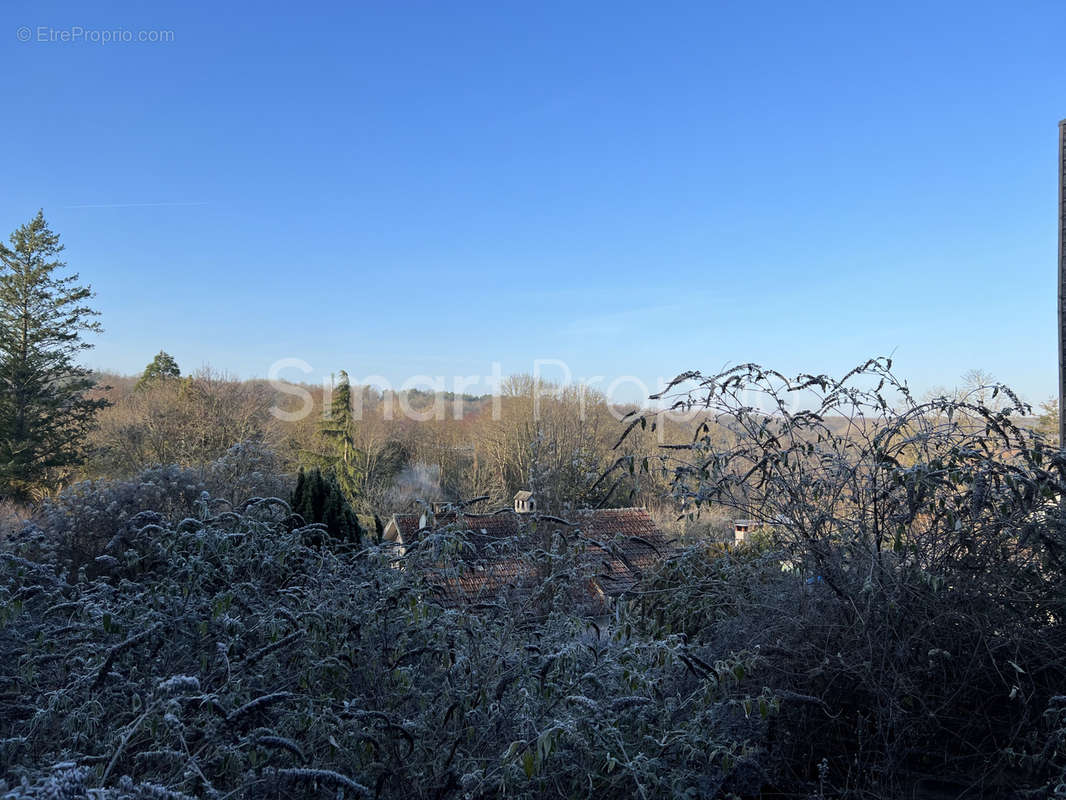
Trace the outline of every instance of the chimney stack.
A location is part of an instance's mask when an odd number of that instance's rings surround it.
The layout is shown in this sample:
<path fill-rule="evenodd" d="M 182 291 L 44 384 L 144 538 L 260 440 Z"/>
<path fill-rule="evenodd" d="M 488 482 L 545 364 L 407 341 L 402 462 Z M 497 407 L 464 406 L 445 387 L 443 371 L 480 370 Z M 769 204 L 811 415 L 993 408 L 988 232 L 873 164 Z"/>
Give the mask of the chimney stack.
<path fill-rule="evenodd" d="M 514 497 L 514 511 L 518 514 L 528 514 L 536 512 L 536 502 L 531 492 L 522 490 L 516 493 Z"/>

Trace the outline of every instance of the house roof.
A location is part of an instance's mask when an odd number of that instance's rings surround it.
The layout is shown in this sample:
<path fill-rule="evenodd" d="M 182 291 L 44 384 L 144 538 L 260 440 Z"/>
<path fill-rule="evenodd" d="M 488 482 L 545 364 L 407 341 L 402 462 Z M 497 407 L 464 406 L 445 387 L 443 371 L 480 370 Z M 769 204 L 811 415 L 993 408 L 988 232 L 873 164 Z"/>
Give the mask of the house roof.
<path fill-rule="evenodd" d="M 538 580 L 532 560 L 526 557 L 546 538 L 558 532 L 572 542 L 591 581 L 584 591 L 589 597 L 621 594 L 633 588 L 644 572 L 670 553 L 674 547 L 643 508 L 622 508 L 574 512 L 565 519 L 543 515 L 519 515 L 509 510 L 493 514 L 472 514 L 450 513 L 432 517 L 416 514 L 397 514 L 392 521 L 401 543 L 411 545 L 430 531 L 449 529 L 463 532 L 472 546 L 466 550 L 457 566 L 441 572 L 431 581 L 441 600 L 449 604 L 496 599 L 501 593 L 531 592 Z M 426 520 L 425 528 L 420 526 L 424 516 Z"/>
<path fill-rule="evenodd" d="M 533 496 L 531 491 L 522 490 L 517 492 L 514 497 L 514 500 L 519 501 L 530 500 Z"/>
<path fill-rule="evenodd" d="M 462 529 L 500 538 L 517 536 L 520 530 L 518 516 L 509 511 L 493 514 L 475 514 L 450 512 L 436 515 L 422 514 L 398 514 L 393 517 L 401 542 L 407 544 L 417 541 L 423 532 L 429 530 L 439 530 L 453 525 Z M 421 523 L 425 518 L 425 526 Z"/>

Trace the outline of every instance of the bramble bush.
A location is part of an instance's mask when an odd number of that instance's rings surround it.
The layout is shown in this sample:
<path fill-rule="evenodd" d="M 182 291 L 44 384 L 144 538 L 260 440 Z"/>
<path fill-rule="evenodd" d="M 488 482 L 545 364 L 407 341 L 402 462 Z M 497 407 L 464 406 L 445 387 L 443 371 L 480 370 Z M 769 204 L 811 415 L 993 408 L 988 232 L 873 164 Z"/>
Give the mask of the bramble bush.
<path fill-rule="evenodd" d="M 917 401 L 893 374 L 888 360 L 873 360 L 839 380 L 805 374 L 795 379 L 749 364 L 710 377 L 693 372 L 679 377 L 665 394 L 671 411 L 696 413 L 697 428 L 691 444 L 665 448 L 659 462 L 640 466 L 667 472 L 677 504 L 686 512 L 726 507 L 762 523 L 758 543 L 727 552 L 692 549 L 667 564 L 643 588 L 642 612 L 649 635 L 685 634 L 689 643 L 721 652 L 756 649 L 761 665 L 757 680 L 782 700 L 782 713 L 772 721 L 763 766 L 773 785 L 783 790 L 815 785 L 826 796 L 903 796 L 939 789 L 955 796 L 1009 797 L 1066 796 L 1063 714 L 1066 690 L 1066 530 L 1059 502 L 1066 494 L 1066 455 L 1014 421 L 1029 410 L 1003 385 L 972 394 Z M 632 419 L 631 426 L 656 425 L 655 413 Z M 1005 398 L 1001 408 L 988 408 L 983 398 Z"/>

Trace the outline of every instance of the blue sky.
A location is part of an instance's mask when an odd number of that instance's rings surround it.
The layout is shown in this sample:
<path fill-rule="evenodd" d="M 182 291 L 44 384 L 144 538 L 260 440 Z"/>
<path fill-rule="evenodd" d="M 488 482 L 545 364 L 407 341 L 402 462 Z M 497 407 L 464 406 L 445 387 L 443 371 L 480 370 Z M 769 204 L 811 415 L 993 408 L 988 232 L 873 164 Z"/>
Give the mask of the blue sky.
<path fill-rule="evenodd" d="M 1066 116 L 1066 5 L 1059 1 L 1018 3 L 407 3 L 99 3 L 8 0 L 0 11 L 0 78 L 5 102 L 0 230 L 8 232 L 43 207 L 73 266 L 96 289 L 106 331 L 86 358 L 90 366 L 137 372 L 163 347 L 187 370 L 206 364 L 244 376 L 263 376 L 278 358 L 303 358 L 318 376 L 343 368 L 354 376 L 462 375 L 532 371 L 534 359 L 562 359 L 575 377 L 635 375 L 643 380 L 752 360 L 786 371 L 842 371 L 872 355 L 890 354 L 915 388 L 954 384 L 967 368 L 983 367 L 1036 402 L 1055 392 L 1056 122 Z M 172 31 L 170 43 L 38 41 L 80 28 L 84 31 Z"/>

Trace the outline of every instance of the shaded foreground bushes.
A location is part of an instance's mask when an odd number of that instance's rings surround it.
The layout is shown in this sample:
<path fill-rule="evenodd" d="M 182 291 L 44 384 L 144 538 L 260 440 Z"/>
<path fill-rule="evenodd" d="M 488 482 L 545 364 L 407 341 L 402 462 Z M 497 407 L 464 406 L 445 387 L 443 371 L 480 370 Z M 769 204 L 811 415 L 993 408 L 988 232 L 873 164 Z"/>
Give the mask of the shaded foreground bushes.
<path fill-rule="evenodd" d="M 305 545 L 307 531 L 293 527 L 288 507 L 278 499 L 253 500 L 240 512 L 222 510 L 204 494 L 186 519 L 146 510 L 126 520 L 92 560 L 95 576 L 77 575 L 56 562 L 42 529 L 28 529 L 0 562 L 0 763 L 12 797 L 105 797 L 379 797 L 712 796 L 730 791 L 751 794 L 761 785 L 760 748 L 775 701 L 764 695 L 739 693 L 738 682 L 753 665 L 747 655 L 717 658 L 676 635 L 645 637 L 622 607 L 600 628 L 559 606 L 536 618 L 519 601 L 489 604 L 475 613 L 440 607 L 420 577 L 429 563 L 439 570 L 463 544 L 455 532 L 430 535 L 397 564 L 389 550 L 372 548 L 353 555 Z M 552 563 L 548 584 L 572 578 L 559 553 L 532 556 Z"/>
<path fill-rule="evenodd" d="M 881 362 L 872 362 L 839 382 L 811 375 L 795 380 L 749 365 L 712 378 L 690 373 L 676 398 L 679 410 L 698 408 L 697 433 L 691 445 L 667 447 L 659 464 L 625 464 L 634 470 L 663 468 L 682 510 L 730 510 L 763 523 L 752 545 L 691 547 L 670 557 L 607 617 L 589 621 L 569 605 L 587 579 L 559 537 L 529 555 L 543 581 L 531 596 L 510 595 L 463 610 L 441 606 L 423 576 L 450 574 L 466 546 L 460 530 L 432 533 L 407 551 L 314 547 L 322 528 L 303 526 L 281 500 L 254 498 L 235 504 L 212 497 L 177 473 L 132 484 L 84 486 L 55 502 L 0 555 L 0 762 L 9 797 L 723 797 L 1066 797 L 1066 536 L 1060 511 L 1066 460 L 1012 420 L 1016 400 L 994 411 L 963 396 L 917 403 Z"/>
<path fill-rule="evenodd" d="M 722 653 L 744 646 L 759 654 L 758 682 L 784 701 L 767 740 L 764 767 L 776 787 L 791 790 L 816 782 L 823 795 L 864 797 L 939 796 L 1026 797 L 1066 796 L 1063 714 L 1066 707 L 1066 537 L 1059 501 L 1065 495 L 1066 456 L 1013 422 L 1026 409 L 1005 387 L 989 387 L 981 396 L 1006 398 L 1002 408 L 989 409 L 973 395 L 918 402 L 891 373 L 888 361 L 872 361 L 838 381 L 821 376 L 786 377 L 750 364 L 713 376 L 683 375 L 672 391 L 674 411 L 698 409 L 702 423 L 690 446 L 666 449 L 660 464 L 671 477 L 675 497 L 684 510 L 724 506 L 762 523 L 758 544 L 730 553 L 690 551 L 664 567 L 644 589 L 643 613 L 650 635 L 685 635 L 689 643 Z"/>

